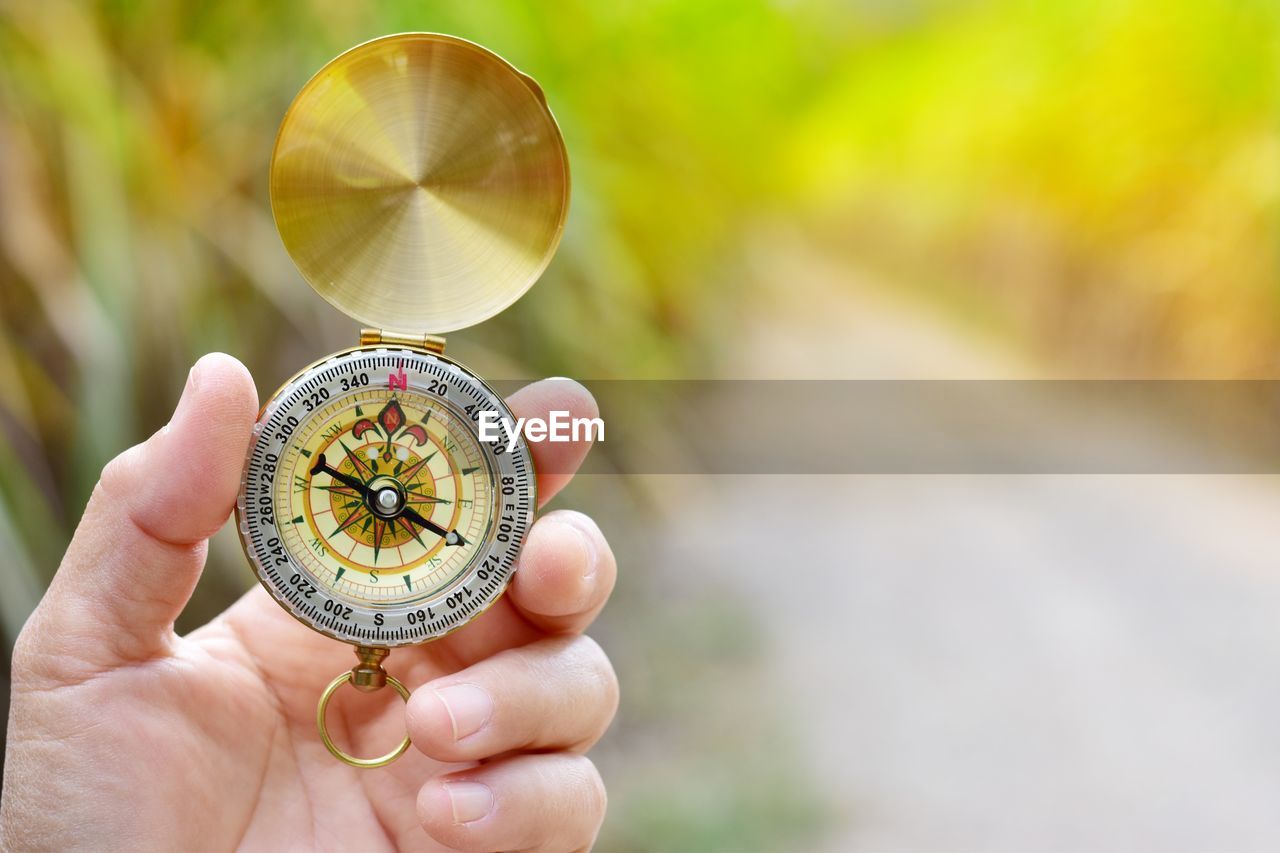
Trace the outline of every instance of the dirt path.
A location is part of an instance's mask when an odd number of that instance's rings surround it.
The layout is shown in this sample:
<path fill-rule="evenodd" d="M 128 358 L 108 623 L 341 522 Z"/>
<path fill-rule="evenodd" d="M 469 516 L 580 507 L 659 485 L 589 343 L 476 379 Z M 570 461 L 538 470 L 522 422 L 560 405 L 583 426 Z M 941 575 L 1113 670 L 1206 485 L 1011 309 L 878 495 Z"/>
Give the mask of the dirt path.
<path fill-rule="evenodd" d="M 1280 850 L 1280 604 L 1280 484 L 1274 478 L 1184 477 L 774 477 L 714 477 L 700 484 L 693 510 L 671 518 L 667 543 L 676 572 L 686 567 L 745 596 L 768 634 L 770 678 L 836 812 L 829 849 L 892 851 Z M 853 285 L 842 297 L 797 298 L 793 292 L 755 318 L 776 343 L 767 361 L 749 346 L 736 355 L 743 376 L 1009 377 L 1032 373 L 995 349 L 968 342 L 944 322 Z M 786 540 L 755 533 L 760 518 L 792 532 Z M 707 537 L 706 531 L 742 531 L 733 538 Z"/>

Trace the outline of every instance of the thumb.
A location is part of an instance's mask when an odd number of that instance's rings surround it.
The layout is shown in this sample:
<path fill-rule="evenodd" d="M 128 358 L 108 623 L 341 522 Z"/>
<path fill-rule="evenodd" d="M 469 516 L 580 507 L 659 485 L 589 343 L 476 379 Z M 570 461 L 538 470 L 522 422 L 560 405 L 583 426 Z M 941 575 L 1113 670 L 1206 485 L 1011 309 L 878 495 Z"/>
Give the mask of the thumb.
<path fill-rule="evenodd" d="M 53 583 L 17 642 L 31 671 L 61 682 L 82 680 L 104 670 L 164 654 L 173 640 L 172 623 L 188 600 L 204 564 L 208 538 L 224 523 L 232 509 L 257 408 L 255 387 L 245 367 L 229 355 L 212 354 L 196 362 L 170 423 L 143 443 L 124 452 L 105 467 Z"/>

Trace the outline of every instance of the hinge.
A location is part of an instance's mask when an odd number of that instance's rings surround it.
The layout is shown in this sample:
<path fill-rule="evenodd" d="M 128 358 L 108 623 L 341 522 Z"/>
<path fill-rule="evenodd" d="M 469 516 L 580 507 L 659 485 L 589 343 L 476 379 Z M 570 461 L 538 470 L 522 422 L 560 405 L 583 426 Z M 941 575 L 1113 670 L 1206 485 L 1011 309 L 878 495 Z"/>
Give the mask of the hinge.
<path fill-rule="evenodd" d="M 403 346 L 421 349 L 440 354 L 444 352 L 446 342 L 443 337 L 426 334 L 410 334 L 370 328 L 362 328 L 360 335 L 360 346 L 370 346 L 380 344 Z"/>

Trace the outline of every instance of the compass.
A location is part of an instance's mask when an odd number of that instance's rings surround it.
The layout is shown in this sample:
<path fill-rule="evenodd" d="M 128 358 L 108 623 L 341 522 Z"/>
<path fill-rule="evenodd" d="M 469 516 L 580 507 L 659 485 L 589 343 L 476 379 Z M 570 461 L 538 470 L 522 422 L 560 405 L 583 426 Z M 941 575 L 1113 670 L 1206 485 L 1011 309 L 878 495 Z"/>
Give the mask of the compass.
<path fill-rule="evenodd" d="M 357 767 L 382 766 L 406 751 L 408 738 L 382 758 L 361 759 L 343 753 L 327 732 L 325 712 L 333 693 L 346 684 L 368 692 L 389 685 L 406 699 L 409 691 L 382 667 L 392 648 L 434 640 L 470 622 L 505 592 L 536 509 L 536 477 L 528 448 L 503 400 L 476 374 L 444 355 L 443 333 L 478 323 L 510 305 L 537 280 L 558 246 L 567 210 L 569 177 L 563 140 L 538 84 L 493 53 L 465 39 L 411 32 L 377 39 L 340 54 L 306 83 L 285 114 L 271 159 L 270 190 L 273 212 L 285 247 L 312 288 L 341 311 L 364 324 L 358 346 L 322 358 L 290 378 L 262 408 L 248 452 L 236 512 L 242 544 L 259 581 L 284 609 L 313 630 L 354 646 L 358 662 L 324 689 L 316 713 L 320 737 L 334 756 Z M 499 441 L 481 441 L 478 424 L 485 413 L 495 414 Z"/>

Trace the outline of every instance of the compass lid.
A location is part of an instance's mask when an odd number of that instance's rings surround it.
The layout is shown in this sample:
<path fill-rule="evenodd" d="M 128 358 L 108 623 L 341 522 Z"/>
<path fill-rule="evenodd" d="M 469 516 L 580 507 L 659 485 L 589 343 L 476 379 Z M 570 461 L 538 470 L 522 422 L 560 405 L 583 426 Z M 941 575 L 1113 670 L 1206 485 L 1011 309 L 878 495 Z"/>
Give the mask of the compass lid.
<path fill-rule="evenodd" d="M 491 51 L 463 39 L 438 34 L 408 33 L 379 38 L 352 48 L 329 62 L 305 85 L 286 112 L 273 151 L 269 181 L 272 210 L 284 245 L 305 279 L 324 298 L 352 318 L 379 328 L 418 332 L 445 332 L 473 325 L 503 310 L 529 289 L 549 263 L 561 238 L 568 207 L 569 171 L 563 139 L 538 84 Z"/>

